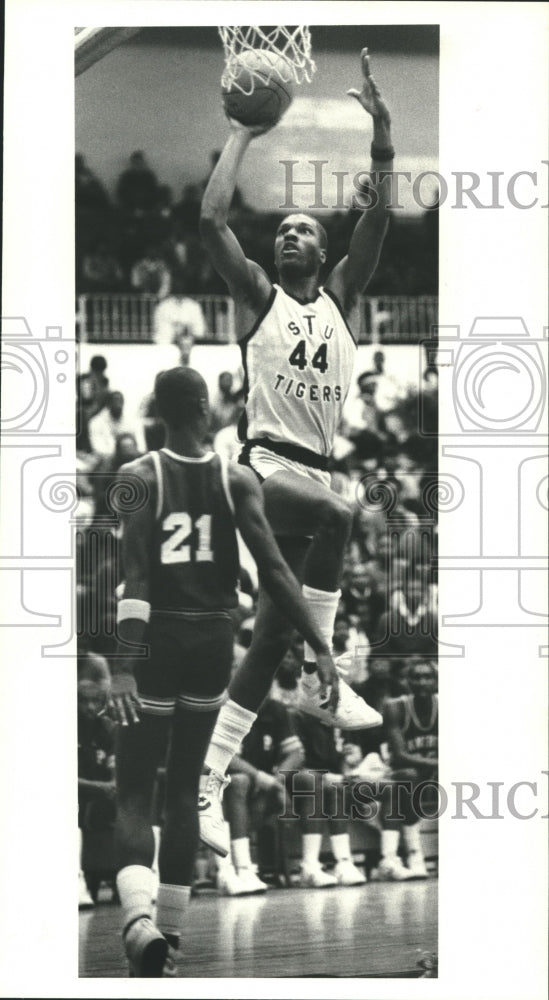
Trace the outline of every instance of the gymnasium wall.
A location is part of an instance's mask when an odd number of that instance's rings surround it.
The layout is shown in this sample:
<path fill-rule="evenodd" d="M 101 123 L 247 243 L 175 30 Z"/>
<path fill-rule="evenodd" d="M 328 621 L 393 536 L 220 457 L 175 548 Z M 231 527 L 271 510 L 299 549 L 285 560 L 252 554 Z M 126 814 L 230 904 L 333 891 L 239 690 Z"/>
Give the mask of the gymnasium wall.
<path fill-rule="evenodd" d="M 125 409 L 128 417 L 137 417 L 142 399 L 152 391 L 155 375 L 162 370 L 179 364 L 179 351 L 173 346 L 110 344 L 80 344 L 79 349 L 79 371 L 86 372 L 92 355 L 102 354 L 108 362 L 107 374 L 110 380 L 111 389 L 121 390 L 125 398 Z M 240 351 L 237 345 L 194 346 L 190 362 L 204 377 L 212 394 L 215 390 L 219 373 L 228 370 L 240 375 Z M 404 386 L 419 384 L 425 366 L 422 347 L 417 345 L 381 345 L 385 358 L 385 370 Z M 373 354 L 380 346 L 360 345 L 357 351 L 354 373 L 349 398 L 355 395 L 356 378 L 362 372 L 373 367 Z"/>
<path fill-rule="evenodd" d="M 223 66 L 222 46 L 190 48 L 167 44 L 152 45 L 133 41 L 119 47 L 75 80 L 76 116 L 75 131 L 76 147 L 112 193 L 131 152 L 143 148 L 161 183 L 170 184 L 177 202 L 184 184 L 198 182 L 208 174 L 210 153 L 223 145 L 228 129 L 220 104 L 220 78 Z M 362 38 L 357 37 L 356 54 L 348 51 L 316 51 L 317 72 L 311 84 L 297 88 L 294 103 L 275 130 L 251 144 L 241 175 L 241 189 L 254 208 L 273 212 L 286 202 L 286 171 L 279 161 L 286 158 L 300 161 L 293 169 L 295 180 L 313 180 L 313 169 L 308 159 L 325 159 L 323 193 L 325 206 L 332 211 L 339 201 L 332 171 L 347 171 L 343 193 L 347 204 L 353 192 L 352 176 L 368 167 L 371 126 L 363 110 L 346 93 L 347 88 L 360 86 L 359 51 L 368 41 L 366 27 Z M 371 52 L 374 72 L 391 109 L 400 170 L 436 170 L 438 143 L 438 57 L 431 53 Z M 303 210 L 312 204 L 313 189 L 294 188 L 294 202 Z M 414 211 L 412 200 L 404 190 L 405 210 Z"/>

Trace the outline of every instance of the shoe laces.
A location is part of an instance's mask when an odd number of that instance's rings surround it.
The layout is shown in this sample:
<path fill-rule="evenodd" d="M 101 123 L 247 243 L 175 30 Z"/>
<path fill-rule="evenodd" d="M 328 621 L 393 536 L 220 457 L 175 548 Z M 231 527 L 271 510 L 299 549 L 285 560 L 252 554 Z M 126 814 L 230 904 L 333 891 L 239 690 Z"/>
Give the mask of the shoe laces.
<path fill-rule="evenodd" d="M 210 770 L 205 785 L 204 794 L 211 795 L 217 792 L 219 794 L 219 798 L 221 799 L 224 791 L 230 782 L 230 778 L 220 774 L 214 770 Z"/>

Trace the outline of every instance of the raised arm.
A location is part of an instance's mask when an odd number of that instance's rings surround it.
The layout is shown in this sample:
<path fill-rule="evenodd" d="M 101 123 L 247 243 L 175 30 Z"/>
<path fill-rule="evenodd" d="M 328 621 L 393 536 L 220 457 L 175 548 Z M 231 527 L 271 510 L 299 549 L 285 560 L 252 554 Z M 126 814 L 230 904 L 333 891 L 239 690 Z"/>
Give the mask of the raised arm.
<path fill-rule="evenodd" d="M 234 503 L 236 524 L 252 556 L 256 562 L 260 581 L 280 612 L 285 615 L 316 653 L 318 673 L 323 685 L 323 693 L 326 694 L 327 686 L 331 686 L 330 707 L 336 709 L 338 701 L 338 676 L 328 647 L 311 615 L 298 583 L 281 554 L 263 508 L 263 496 L 253 473 L 245 467 L 230 465 L 230 485 Z"/>
<path fill-rule="evenodd" d="M 234 299 L 247 305 L 254 311 L 261 311 L 271 292 L 271 283 L 261 267 L 246 257 L 235 235 L 227 224 L 230 206 L 236 185 L 239 168 L 252 137 L 261 133 L 258 128 L 247 128 L 230 120 L 231 132 L 220 157 L 211 175 L 203 197 L 200 222 L 201 237 L 214 266 L 225 281 Z"/>
<path fill-rule="evenodd" d="M 371 149 L 370 194 L 352 236 L 347 256 L 338 263 L 325 283 L 326 287 L 333 291 L 341 302 L 346 314 L 352 312 L 360 295 L 366 288 L 377 266 L 387 228 L 392 189 L 392 162 L 394 154 L 391 137 L 391 119 L 389 111 L 370 72 L 368 49 L 363 49 L 361 55 L 363 82 L 361 90 L 351 89 L 347 93 L 356 99 L 371 116 L 373 121 L 373 140 Z M 357 201 L 357 207 L 362 208 L 361 204 Z"/>

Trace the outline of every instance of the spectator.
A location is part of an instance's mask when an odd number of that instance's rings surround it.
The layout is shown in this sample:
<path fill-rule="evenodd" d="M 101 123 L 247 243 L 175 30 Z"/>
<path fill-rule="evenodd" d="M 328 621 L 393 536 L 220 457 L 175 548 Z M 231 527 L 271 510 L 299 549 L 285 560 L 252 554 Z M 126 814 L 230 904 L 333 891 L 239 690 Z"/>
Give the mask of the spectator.
<path fill-rule="evenodd" d="M 218 378 L 218 388 L 211 402 L 211 419 L 210 430 L 213 435 L 223 428 L 231 424 L 235 424 L 235 419 L 239 409 L 239 401 L 242 395 L 242 390 L 235 392 L 233 388 L 234 381 L 234 377 L 232 373 L 228 371 L 222 371 Z"/>
<path fill-rule="evenodd" d="M 173 207 L 173 213 L 177 226 L 178 233 L 181 235 L 197 235 L 199 230 L 199 220 L 200 216 L 202 192 L 198 185 L 188 184 L 183 188 L 181 200 Z"/>
<path fill-rule="evenodd" d="M 150 246 L 143 257 L 135 262 L 131 270 L 131 285 L 134 290 L 141 293 L 155 295 L 162 299 L 169 295 L 171 287 L 171 273 L 158 247 Z"/>
<path fill-rule="evenodd" d="M 225 456 L 227 460 L 233 461 L 237 461 L 242 448 L 242 443 L 239 439 L 238 432 L 238 421 L 245 407 L 244 397 L 240 396 L 235 402 L 233 422 L 224 427 L 216 433 L 213 442 L 213 449 L 219 454 Z"/>
<path fill-rule="evenodd" d="M 156 306 L 154 318 L 154 342 L 158 345 L 174 344 L 180 349 L 180 363 L 184 366 L 189 365 L 191 350 L 196 340 L 203 340 L 207 332 L 205 318 L 200 303 L 189 297 L 182 294 L 173 294 L 165 298 Z"/>
<path fill-rule="evenodd" d="M 75 207 L 77 212 L 98 213 L 104 216 L 109 212 L 111 207 L 109 198 L 102 184 L 91 170 L 87 167 L 83 155 L 76 153 L 75 160 Z"/>
<path fill-rule="evenodd" d="M 288 777 L 290 801 L 286 816 L 298 815 L 302 834 L 302 859 L 300 883 L 303 887 L 323 888 L 364 884 L 366 880 L 364 875 L 356 868 L 352 861 L 349 828 L 350 798 L 345 787 L 343 818 L 338 803 L 337 787 L 343 783 L 343 746 L 340 732 L 324 725 L 314 717 L 301 712 L 295 712 L 297 732 L 305 751 L 304 768 L 297 774 Z M 331 849 L 336 862 L 333 875 L 322 868 L 320 854 L 324 832 L 329 832 Z M 326 771 L 321 775 L 313 772 Z"/>
<path fill-rule="evenodd" d="M 250 834 L 252 830 L 259 831 L 269 819 L 283 813 L 285 800 L 285 789 L 278 774 L 278 770 L 299 768 L 303 761 L 303 749 L 292 724 L 289 712 L 283 704 L 270 698 L 263 703 L 251 731 L 242 743 L 241 754 L 234 757 L 229 770 L 231 781 L 224 795 L 224 812 L 230 828 L 231 855 L 224 859 L 217 858 L 218 872 L 218 890 L 225 895 L 239 895 L 265 891 L 267 886 L 255 873 L 250 854 Z M 274 868 L 274 860 L 271 856 L 269 868 Z"/>
<path fill-rule="evenodd" d="M 432 658 L 437 656 L 437 617 L 425 577 L 409 573 L 402 588 L 395 589 L 391 595 L 389 608 L 380 618 L 376 638 L 379 651 L 391 656 L 400 657 L 417 655 Z"/>
<path fill-rule="evenodd" d="M 419 658 L 410 668 L 408 679 L 411 692 L 386 702 L 385 709 L 385 726 L 388 738 L 392 771 L 390 780 L 383 789 L 381 798 L 382 846 L 382 859 L 378 872 L 380 878 L 390 881 L 427 877 L 427 871 L 421 848 L 418 810 L 414 806 L 414 790 L 421 781 L 436 781 L 438 776 L 438 705 L 436 668 L 431 663 Z M 400 840 L 406 856 L 405 868 L 398 854 Z M 399 808 L 395 811 L 397 783 L 400 783 Z"/>
<path fill-rule="evenodd" d="M 76 445 L 78 451 L 89 452 L 91 448 L 89 439 L 88 426 L 90 419 L 98 413 L 106 404 L 109 394 L 109 380 L 105 373 L 107 366 L 106 358 L 100 355 L 96 355 L 91 358 L 89 369 L 87 372 L 78 376 L 76 385 L 77 407 L 77 432 Z"/>
<path fill-rule="evenodd" d="M 120 391 L 110 393 L 106 406 L 95 416 L 89 421 L 89 439 L 92 450 L 102 461 L 102 471 L 108 471 L 112 469 L 116 453 L 117 439 L 120 435 L 127 434 L 134 436 L 141 453 L 144 451 L 141 428 L 134 422 L 126 418 L 124 414 L 124 396 Z"/>
<path fill-rule="evenodd" d="M 81 265 L 81 291 L 89 293 L 108 293 L 120 290 L 124 285 L 124 273 L 120 263 L 104 239 L 99 239 L 88 253 L 84 254 Z"/>
<path fill-rule="evenodd" d="M 384 414 L 394 409 L 395 405 L 402 394 L 402 390 L 395 379 L 385 371 L 385 356 L 383 352 L 379 350 L 374 353 L 373 359 L 374 365 L 373 369 L 368 370 L 359 377 L 361 381 L 373 380 L 375 384 L 375 404 L 379 413 Z"/>
<path fill-rule="evenodd" d="M 106 659 L 85 649 L 78 658 L 78 822 L 80 837 L 79 908 L 93 906 L 93 900 L 89 892 L 82 869 L 82 833 L 87 830 L 98 830 L 111 829 L 114 821 L 115 810 L 114 745 L 114 724 L 104 715 L 110 683 L 110 676 Z"/>
<path fill-rule="evenodd" d="M 122 210 L 130 216 L 141 216 L 145 213 L 154 211 L 158 205 L 159 188 L 156 176 L 147 164 L 143 152 L 137 151 L 130 156 L 129 167 L 120 175 L 117 185 L 117 200 Z"/>

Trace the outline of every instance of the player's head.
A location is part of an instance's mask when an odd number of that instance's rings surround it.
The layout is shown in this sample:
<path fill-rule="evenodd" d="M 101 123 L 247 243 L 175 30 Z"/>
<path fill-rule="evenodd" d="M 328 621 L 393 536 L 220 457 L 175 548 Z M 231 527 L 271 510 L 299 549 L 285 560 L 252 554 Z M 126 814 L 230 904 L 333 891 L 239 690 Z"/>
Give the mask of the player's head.
<path fill-rule="evenodd" d="M 409 667 L 407 681 L 413 695 L 424 695 L 431 694 L 436 691 L 437 685 L 437 671 L 431 660 L 418 658 L 412 661 Z"/>
<path fill-rule="evenodd" d="M 278 228 L 275 239 L 275 264 L 280 274 L 285 275 L 309 277 L 315 275 L 326 260 L 327 254 L 327 235 L 323 226 L 315 218 L 303 213 L 296 213 L 288 216 L 283 219 Z"/>
<path fill-rule="evenodd" d="M 157 374 L 154 392 L 157 411 L 170 430 L 193 429 L 191 430 L 205 429 L 209 416 L 208 391 L 205 379 L 195 370 L 188 367 L 177 367 Z"/>

